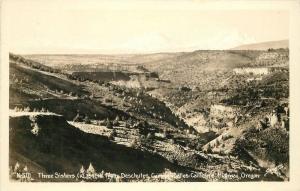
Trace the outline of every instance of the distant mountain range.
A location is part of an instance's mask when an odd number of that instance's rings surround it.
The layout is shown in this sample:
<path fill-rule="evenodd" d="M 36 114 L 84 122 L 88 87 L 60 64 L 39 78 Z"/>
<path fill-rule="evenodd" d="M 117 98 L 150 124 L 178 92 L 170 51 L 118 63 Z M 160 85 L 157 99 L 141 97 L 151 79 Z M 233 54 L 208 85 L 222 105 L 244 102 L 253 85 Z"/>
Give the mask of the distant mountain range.
<path fill-rule="evenodd" d="M 289 40 L 287 39 L 285 40 L 276 41 L 260 42 L 262 43 L 247 44 L 239 46 L 230 49 L 233 50 L 266 50 L 270 48 L 276 49 L 281 48 L 288 48 L 289 46 Z"/>

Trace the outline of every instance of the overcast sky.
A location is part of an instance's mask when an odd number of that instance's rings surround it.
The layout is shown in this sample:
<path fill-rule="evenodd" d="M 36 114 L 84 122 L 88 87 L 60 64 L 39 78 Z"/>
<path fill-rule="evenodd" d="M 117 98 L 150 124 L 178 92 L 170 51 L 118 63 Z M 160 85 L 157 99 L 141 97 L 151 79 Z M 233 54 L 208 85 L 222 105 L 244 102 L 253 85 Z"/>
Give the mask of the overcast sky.
<path fill-rule="evenodd" d="M 234 47 L 243 44 L 277 40 L 288 39 L 289 33 L 289 15 L 287 11 L 273 10 L 222 10 L 198 9 L 194 7 L 189 9 L 179 8 L 168 8 L 168 6 L 157 8 L 154 6 L 150 8 L 144 5 L 137 7 L 125 6 L 117 9 L 115 4 L 107 2 L 104 4 L 91 4 L 83 6 L 78 0 L 76 5 L 54 3 L 50 4 L 34 2 L 30 4 L 29 1 L 20 1 L 17 3 L 12 3 L 7 5 L 7 9 L 6 18 L 8 23 L 9 47 L 11 52 L 20 53 L 88 53 L 139 53 L 160 52 L 189 51 L 200 49 L 225 49 Z"/>

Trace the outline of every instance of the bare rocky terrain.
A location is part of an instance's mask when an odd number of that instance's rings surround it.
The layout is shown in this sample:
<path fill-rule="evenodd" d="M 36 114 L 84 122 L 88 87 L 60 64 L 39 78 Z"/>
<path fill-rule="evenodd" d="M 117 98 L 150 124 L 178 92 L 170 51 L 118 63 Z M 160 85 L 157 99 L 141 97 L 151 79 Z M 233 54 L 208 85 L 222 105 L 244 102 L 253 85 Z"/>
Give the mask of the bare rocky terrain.
<path fill-rule="evenodd" d="M 150 54 L 142 55 L 22 55 L 10 54 L 10 175 L 13 180 L 22 181 L 114 181 L 270 181 L 289 181 L 289 49 L 281 49 L 263 50 L 202 50 L 191 52 Z M 37 175 L 38 171 L 47 174 L 55 173 L 71 175 L 56 178 L 44 179 Z M 21 172 L 30 172 L 33 176 L 27 180 L 16 175 Z"/>

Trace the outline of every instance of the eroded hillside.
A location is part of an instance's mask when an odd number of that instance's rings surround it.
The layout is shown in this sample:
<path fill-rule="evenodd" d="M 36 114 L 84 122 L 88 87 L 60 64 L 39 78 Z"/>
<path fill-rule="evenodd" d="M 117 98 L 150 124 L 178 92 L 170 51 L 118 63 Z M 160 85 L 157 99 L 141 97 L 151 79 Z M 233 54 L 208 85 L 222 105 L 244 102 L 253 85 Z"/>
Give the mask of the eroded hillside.
<path fill-rule="evenodd" d="M 87 171 L 100 172 L 102 178 L 96 179 L 80 178 L 67 181 L 241 181 L 268 180 L 289 180 L 288 155 L 289 109 L 288 100 L 289 94 L 288 49 L 264 51 L 197 51 L 189 53 L 115 56 L 94 56 L 90 59 L 86 56 L 54 56 L 48 66 L 40 64 L 38 60 L 45 56 L 29 56 L 32 60 L 16 55 L 10 54 L 10 134 L 11 174 L 15 180 L 15 166 L 25 166 L 33 173 L 42 172 L 51 174 L 55 171 L 73 174 L 82 173 L 86 175 Z M 149 174 L 152 168 L 154 173 L 169 178 L 146 177 L 133 179 L 121 178 L 120 172 Z M 181 173 L 196 174 L 199 176 L 188 177 L 176 176 Z M 112 62 L 114 67 L 108 68 L 100 62 Z M 35 176 L 32 181 L 47 181 Z M 114 174 L 115 178 L 107 178 L 107 172 Z M 64 62 L 59 67 L 55 65 L 58 61 Z M 87 65 L 82 64 L 85 60 L 91 60 Z M 96 70 L 95 76 L 89 72 Z M 61 179 L 54 179 L 50 181 L 61 181 Z"/>

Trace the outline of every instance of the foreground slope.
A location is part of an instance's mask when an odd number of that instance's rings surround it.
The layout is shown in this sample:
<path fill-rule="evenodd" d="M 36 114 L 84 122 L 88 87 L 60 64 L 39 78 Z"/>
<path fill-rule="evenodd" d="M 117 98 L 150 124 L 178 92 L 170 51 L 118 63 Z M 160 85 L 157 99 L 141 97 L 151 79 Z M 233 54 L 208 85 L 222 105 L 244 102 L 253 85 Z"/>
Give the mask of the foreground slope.
<path fill-rule="evenodd" d="M 167 169 L 174 171 L 178 170 L 184 172 L 182 169 L 163 158 L 158 155 L 154 155 L 146 151 L 142 151 L 116 144 L 110 141 L 107 137 L 85 133 L 67 123 L 63 117 L 58 115 L 47 115 L 40 113 L 36 115 L 31 113 L 22 115 L 10 117 L 10 164 L 14 165 L 17 160 L 22 165 L 27 165 L 28 169 L 32 172 L 36 170 L 46 173 L 55 173 L 55 172 L 71 174 L 77 174 L 81 166 L 88 166 L 91 162 L 96 170 L 100 172 L 103 170 L 106 172 L 121 173 L 162 173 Z M 34 177 L 38 181 L 44 181 L 38 177 Z M 59 181 L 52 178 L 50 181 Z M 68 181 L 75 181 L 71 179 Z"/>

